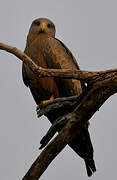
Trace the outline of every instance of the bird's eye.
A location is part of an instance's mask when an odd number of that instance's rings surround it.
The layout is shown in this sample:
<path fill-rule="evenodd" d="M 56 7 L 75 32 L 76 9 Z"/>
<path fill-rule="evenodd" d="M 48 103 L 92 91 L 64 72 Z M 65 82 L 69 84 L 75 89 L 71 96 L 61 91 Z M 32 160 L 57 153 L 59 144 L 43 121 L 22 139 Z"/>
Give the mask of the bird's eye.
<path fill-rule="evenodd" d="M 36 22 L 34 23 L 38 26 L 40 26 L 40 22 Z"/>
<path fill-rule="evenodd" d="M 51 26 L 51 24 L 48 23 L 47 26 L 49 29 Z"/>

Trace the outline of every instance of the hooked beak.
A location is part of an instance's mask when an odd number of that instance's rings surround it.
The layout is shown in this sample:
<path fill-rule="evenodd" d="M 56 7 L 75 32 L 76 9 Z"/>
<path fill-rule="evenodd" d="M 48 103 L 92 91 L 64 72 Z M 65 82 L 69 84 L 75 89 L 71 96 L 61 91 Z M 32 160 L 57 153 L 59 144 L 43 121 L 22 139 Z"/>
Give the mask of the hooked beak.
<path fill-rule="evenodd" d="M 42 23 L 41 26 L 42 31 L 44 31 L 46 28 L 46 24 L 44 23 Z"/>
<path fill-rule="evenodd" d="M 40 33 L 44 33 L 46 28 L 46 24 L 44 23 L 41 24 L 41 28 L 39 32 Z"/>

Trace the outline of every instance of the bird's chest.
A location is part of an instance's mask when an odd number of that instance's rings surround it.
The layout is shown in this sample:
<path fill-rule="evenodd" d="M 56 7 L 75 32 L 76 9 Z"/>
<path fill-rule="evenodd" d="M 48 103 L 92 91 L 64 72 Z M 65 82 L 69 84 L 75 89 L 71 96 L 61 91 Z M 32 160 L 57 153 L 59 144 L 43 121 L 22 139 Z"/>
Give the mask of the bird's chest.
<path fill-rule="evenodd" d="M 28 54 L 29 54 L 29 55 L 34 62 L 39 66 L 44 67 L 42 68 L 47 68 L 47 65 L 45 56 L 43 51 L 41 51 L 43 50 L 39 48 L 37 49 L 33 47 L 32 47 Z"/>
<path fill-rule="evenodd" d="M 53 94 L 55 98 L 56 97 L 58 96 L 58 92 L 56 84 L 54 78 L 48 77 L 50 78 L 38 78 L 37 75 L 35 75 L 27 66 L 27 74 L 30 81 L 30 85 L 33 90 L 36 91 L 37 94 L 42 95 L 40 96 L 44 98 L 42 99 L 45 99 L 50 98 Z M 47 61 L 46 57 L 47 58 L 45 54 L 44 53 L 43 49 L 40 50 L 39 48 L 37 49 L 36 49 L 32 47 L 28 53 L 28 57 L 29 55 L 33 61 L 39 66 L 44 68 L 48 68 L 47 65 Z"/>
<path fill-rule="evenodd" d="M 47 68 L 47 65 L 46 60 L 44 56 L 41 51 L 38 51 L 38 52 L 34 49 L 30 51 L 29 55 L 34 62 L 39 66 L 43 68 Z M 37 88 L 37 85 L 40 89 L 41 86 L 44 86 L 45 88 L 46 84 L 47 78 L 38 78 L 37 75 L 36 75 L 29 69 L 27 69 L 28 72 L 27 73 L 30 80 L 32 86 L 35 87 L 36 86 Z"/>

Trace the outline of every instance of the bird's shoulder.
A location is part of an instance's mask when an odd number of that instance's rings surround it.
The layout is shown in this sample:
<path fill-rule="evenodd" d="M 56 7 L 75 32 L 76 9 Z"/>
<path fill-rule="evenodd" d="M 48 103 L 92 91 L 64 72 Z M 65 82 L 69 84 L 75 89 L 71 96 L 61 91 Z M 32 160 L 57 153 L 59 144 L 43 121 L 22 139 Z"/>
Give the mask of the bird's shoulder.
<path fill-rule="evenodd" d="M 52 53 L 58 55 L 58 57 L 62 56 L 61 57 L 66 59 L 67 60 L 71 61 L 75 66 L 78 70 L 79 68 L 78 64 L 77 62 L 71 51 L 69 49 L 62 41 L 56 38 L 52 37 L 48 37 L 47 41 L 47 45 L 46 43 L 44 44 L 50 48 L 47 49 L 51 50 Z"/>
<path fill-rule="evenodd" d="M 43 58 L 44 56 L 46 60 L 51 59 L 51 62 L 50 65 L 48 60 L 47 64 L 48 62 L 48 67 L 50 66 L 51 68 L 52 63 L 61 67 L 62 68 L 74 68 L 79 69 L 78 63 L 77 62 L 72 53 L 69 49 L 63 42 L 58 39 L 57 38 L 44 35 L 42 35 L 38 37 L 27 47 L 26 46 L 25 53 L 31 57 L 33 51 L 33 55 L 37 55 L 38 54 L 43 55 Z M 57 67 L 55 66 L 55 68 L 59 68 Z"/>

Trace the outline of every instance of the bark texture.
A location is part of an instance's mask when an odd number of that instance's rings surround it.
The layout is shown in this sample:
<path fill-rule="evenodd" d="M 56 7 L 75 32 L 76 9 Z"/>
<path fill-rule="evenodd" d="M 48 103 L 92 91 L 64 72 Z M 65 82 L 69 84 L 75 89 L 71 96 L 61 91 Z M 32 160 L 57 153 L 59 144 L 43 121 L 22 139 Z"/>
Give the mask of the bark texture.
<path fill-rule="evenodd" d="M 76 71 L 64 70 L 46 69 L 39 67 L 26 55 L 22 52 L 16 48 L 0 43 L 0 49 L 9 52 L 13 54 L 26 63 L 34 73 L 36 73 L 38 77 L 47 77 L 72 78 L 82 80 L 87 83 L 87 88 L 85 92 L 79 97 L 75 96 L 67 98 L 62 98 L 56 99 L 50 103 L 43 105 L 41 103 L 38 112 L 39 117 L 44 114 L 46 115 L 54 109 L 57 113 L 61 113 L 60 119 L 55 119 L 54 123 L 41 141 L 41 148 L 47 145 L 33 164 L 29 170 L 24 177 L 23 180 L 38 180 L 43 173 L 47 168 L 52 161 L 60 152 L 71 140 L 75 136 L 80 133 L 81 128 L 82 128 L 86 121 L 88 121 L 93 115 L 103 104 L 109 97 L 117 92 L 117 69 L 115 69 L 104 71 L 94 72 L 75 70 Z M 54 139 L 48 144 L 48 143 L 61 125 L 64 127 Z M 63 117 L 61 112 L 66 110 L 68 107 L 72 111 L 68 114 L 64 114 Z"/>

